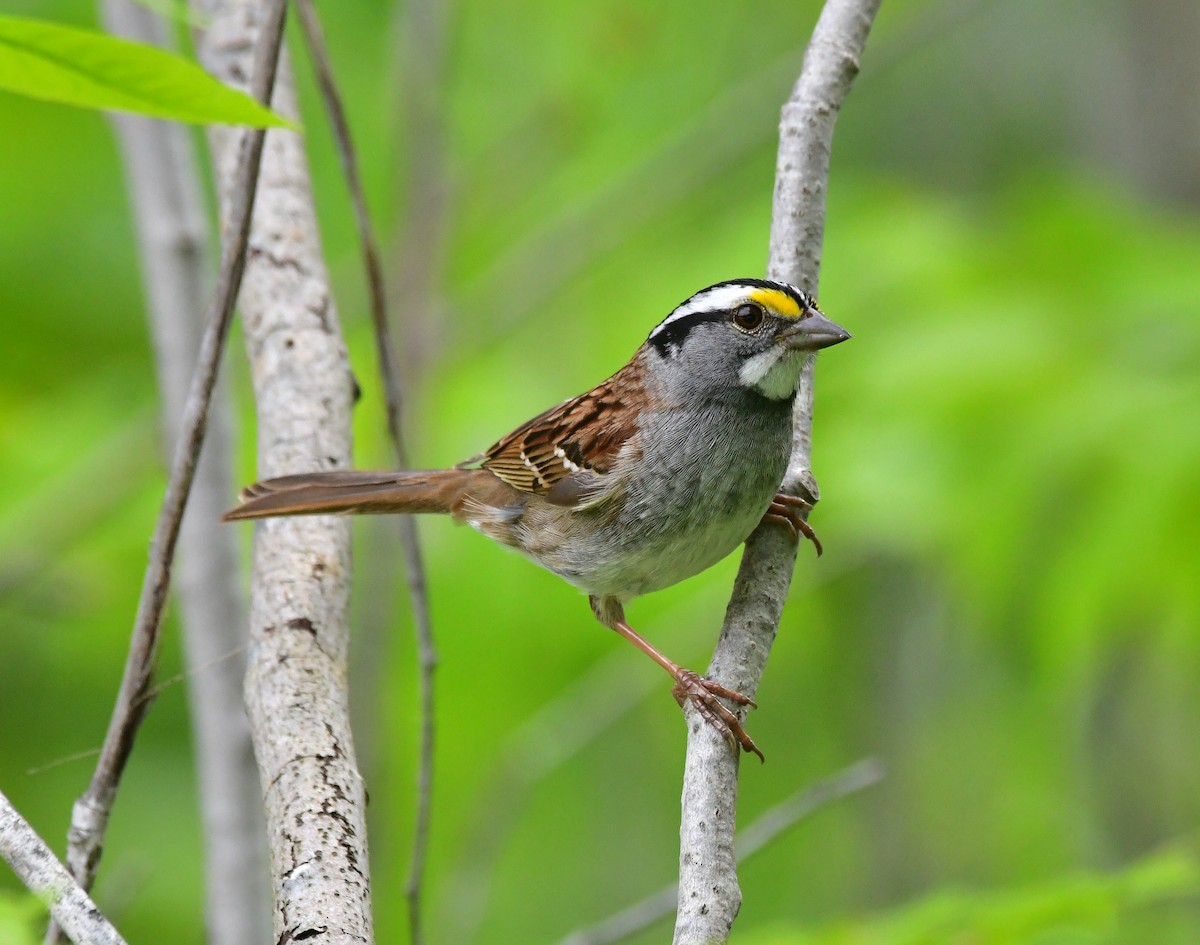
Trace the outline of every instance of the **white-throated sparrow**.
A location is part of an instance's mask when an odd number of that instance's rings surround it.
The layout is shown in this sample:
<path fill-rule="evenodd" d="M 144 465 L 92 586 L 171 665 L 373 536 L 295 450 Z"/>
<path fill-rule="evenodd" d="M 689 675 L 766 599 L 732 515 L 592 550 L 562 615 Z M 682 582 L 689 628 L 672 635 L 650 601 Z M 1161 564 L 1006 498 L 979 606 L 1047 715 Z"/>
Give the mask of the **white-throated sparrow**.
<path fill-rule="evenodd" d="M 801 514 L 809 505 L 799 498 L 777 494 L 790 455 L 793 403 L 802 366 L 819 349 L 848 340 L 849 333 L 822 315 L 808 295 L 789 285 L 757 279 L 739 279 L 713 285 L 691 296 L 660 322 L 627 364 L 598 386 L 531 419 L 483 453 L 451 469 L 397 472 L 335 471 L 306 473 L 267 480 L 245 488 L 241 505 L 224 515 L 225 520 L 327 513 L 445 513 L 526 556 L 587 593 L 596 619 L 634 643 L 674 677 L 676 701 L 693 700 L 708 721 L 742 748 L 763 757 L 735 715 L 717 697 L 752 706 L 751 699 L 673 663 L 627 624 L 622 605 L 633 597 L 670 586 L 713 565 L 742 543 L 764 516 L 819 544 Z"/>

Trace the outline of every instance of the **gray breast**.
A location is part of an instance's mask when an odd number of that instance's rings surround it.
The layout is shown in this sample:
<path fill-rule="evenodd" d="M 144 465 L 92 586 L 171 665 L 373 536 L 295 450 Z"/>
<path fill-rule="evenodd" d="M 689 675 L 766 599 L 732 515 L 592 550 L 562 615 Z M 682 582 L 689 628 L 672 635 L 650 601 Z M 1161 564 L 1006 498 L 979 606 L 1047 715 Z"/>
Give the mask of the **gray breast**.
<path fill-rule="evenodd" d="M 624 600 L 672 585 L 707 568 L 737 548 L 762 517 L 784 474 L 790 449 L 791 402 L 771 402 L 748 393 L 746 402 L 714 402 L 646 415 L 639 439 L 641 455 L 622 458 L 610 474 L 624 482 L 623 494 L 613 502 L 574 514 L 590 520 L 590 527 L 570 529 L 554 563 L 541 562 L 590 594 L 610 595 Z"/>

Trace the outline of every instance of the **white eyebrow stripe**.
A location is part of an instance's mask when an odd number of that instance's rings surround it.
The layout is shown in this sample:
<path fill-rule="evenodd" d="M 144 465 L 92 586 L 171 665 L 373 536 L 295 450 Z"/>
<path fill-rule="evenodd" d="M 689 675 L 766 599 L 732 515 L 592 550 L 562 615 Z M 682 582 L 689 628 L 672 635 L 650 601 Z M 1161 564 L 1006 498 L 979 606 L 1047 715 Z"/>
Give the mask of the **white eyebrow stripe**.
<path fill-rule="evenodd" d="M 654 337 L 668 325 L 680 319 L 699 312 L 730 310 L 736 302 L 744 301 L 751 287 L 741 285 L 727 285 L 710 288 L 702 291 L 680 305 L 665 319 L 658 326 L 650 336 Z"/>

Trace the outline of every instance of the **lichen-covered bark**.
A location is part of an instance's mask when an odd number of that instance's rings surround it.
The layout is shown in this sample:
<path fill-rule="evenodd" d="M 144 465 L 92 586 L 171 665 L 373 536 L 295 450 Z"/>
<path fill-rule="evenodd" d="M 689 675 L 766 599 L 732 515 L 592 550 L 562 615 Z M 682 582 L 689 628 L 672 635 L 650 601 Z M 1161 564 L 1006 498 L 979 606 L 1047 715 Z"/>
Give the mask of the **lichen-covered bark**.
<path fill-rule="evenodd" d="M 347 690 L 348 600 L 351 567 L 348 520 L 331 517 L 271 519 L 257 525 L 254 548 L 246 699 L 265 800 L 275 907 L 276 941 L 369 942 L 373 940 L 363 785 L 355 758 L 349 722 Z M 321 252 L 306 161 L 299 134 L 273 129 L 267 136 L 240 307 L 257 404 L 259 477 L 311 470 L 350 466 L 350 416 L 355 390 Z M 249 71 L 261 7 L 248 0 L 221 0 L 200 4 L 212 22 L 199 50 L 206 67 L 228 82 L 243 85 Z M 273 106 L 294 118 L 297 106 L 286 55 L 281 61 Z M 213 145 L 221 181 L 232 158 L 228 134 L 213 132 Z"/>

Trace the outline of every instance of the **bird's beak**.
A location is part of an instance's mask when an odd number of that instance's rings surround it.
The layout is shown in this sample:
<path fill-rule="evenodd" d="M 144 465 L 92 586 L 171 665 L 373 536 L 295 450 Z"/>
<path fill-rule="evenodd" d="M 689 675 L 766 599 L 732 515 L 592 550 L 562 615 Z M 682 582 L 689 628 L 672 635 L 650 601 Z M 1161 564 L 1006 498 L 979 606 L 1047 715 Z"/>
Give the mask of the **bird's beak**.
<path fill-rule="evenodd" d="M 819 314 L 812 314 L 799 320 L 795 325 L 780 333 L 777 339 L 793 350 L 813 351 L 841 343 L 851 337 L 850 333 L 831 320 Z"/>

